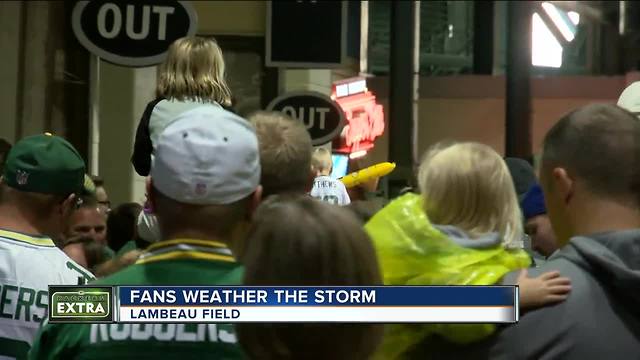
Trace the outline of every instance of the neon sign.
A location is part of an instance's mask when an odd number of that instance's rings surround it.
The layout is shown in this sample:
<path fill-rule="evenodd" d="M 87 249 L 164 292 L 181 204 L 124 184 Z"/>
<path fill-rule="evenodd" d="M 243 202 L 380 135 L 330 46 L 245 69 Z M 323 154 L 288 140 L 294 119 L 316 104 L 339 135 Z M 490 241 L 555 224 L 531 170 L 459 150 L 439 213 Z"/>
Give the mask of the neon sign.
<path fill-rule="evenodd" d="M 385 128 L 383 107 L 376 102 L 376 97 L 367 88 L 365 79 L 357 78 L 338 83 L 334 87 L 332 97 L 340 105 L 344 112 L 347 123 L 344 127 L 339 137 L 334 140 L 333 144 L 334 152 L 351 154 L 352 153 L 367 151 L 373 148 L 375 139 L 383 134 Z"/>

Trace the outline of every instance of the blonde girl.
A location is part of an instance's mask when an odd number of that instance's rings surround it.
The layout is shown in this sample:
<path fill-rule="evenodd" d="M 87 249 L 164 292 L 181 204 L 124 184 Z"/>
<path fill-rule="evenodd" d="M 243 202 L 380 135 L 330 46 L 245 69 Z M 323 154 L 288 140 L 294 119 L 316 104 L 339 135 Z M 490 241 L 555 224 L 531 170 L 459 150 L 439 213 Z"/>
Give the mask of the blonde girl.
<path fill-rule="evenodd" d="M 160 66 L 160 71 L 156 89 L 156 99 L 148 104 L 138 126 L 132 159 L 132 163 L 137 173 L 142 176 L 147 176 L 150 170 L 151 158 L 157 138 L 161 132 L 178 114 L 203 104 L 213 104 L 227 108 L 231 105 L 231 93 L 225 79 L 225 65 L 222 52 L 216 41 L 212 38 L 192 37 L 184 37 L 175 41 L 169 48 L 166 60 Z"/>
<path fill-rule="evenodd" d="M 428 151 L 421 164 L 418 175 L 418 181 L 427 218 L 438 229 L 461 247 L 480 249 L 500 245 L 511 251 L 522 249 L 524 236 L 523 219 L 509 170 L 500 155 L 487 145 L 471 142 L 447 144 L 440 143 Z M 531 279 L 522 274 L 518 280 L 520 287 L 520 304 L 522 308 L 529 308 L 566 299 L 569 288 L 569 279 L 560 277 L 559 272 L 541 274 L 538 278 Z"/>
<path fill-rule="evenodd" d="M 393 201 L 372 218 L 365 227 L 373 240 L 378 253 L 385 284 L 390 285 L 483 285 L 500 284 L 508 273 L 526 268 L 532 261 L 522 249 L 524 235 L 521 214 L 512 180 L 507 166 L 498 153 L 488 146 L 479 143 L 465 142 L 436 145 L 427 151 L 421 163 L 417 176 L 421 195 L 406 194 Z M 405 356 L 415 348 L 433 348 L 441 338 L 451 343 L 464 344 L 481 340 L 495 331 L 495 326 L 487 324 L 432 324 L 419 326 L 392 326 L 387 329 L 380 358 L 391 359 Z M 566 299 L 570 290 L 569 280 L 556 272 L 545 273 L 535 278 L 529 278 L 524 270 L 516 279 L 511 279 L 520 286 L 520 308 L 527 309 Z"/>
<path fill-rule="evenodd" d="M 493 149 L 483 144 L 468 142 L 469 143 L 437 144 L 428 151 L 422 161 L 418 174 L 418 184 L 422 195 L 427 216 L 432 223 L 453 226 L 462 230 L 471 238 L 478 238 L 488 233 L 499 233 L 503 247 L 513 249 L 522 248 L 524 235 L 520 208 L 509 171 L 504 161 Z"/>
<path fill-rule="evenodd" d="M 222 52 L 216 41 L 212 38 L 194 37 L 186 37 L 176 40 L 170 45 L 165 61 L 160 65 L 156 91 L 156 98 L 147 105 L 138 126 L 131 161 L 137 173 L 142 176 L 148 176 L 151 168 L 152 158 L 156 142 L 163 129 L 181 113 L 206 104 L 223 107 L 227 109 L 231 106 L 231 93 L 225 79 L 225 64 Z M 160 236 L 156 218 L 146 206 L 138 217 L 137 230 L 141 237 L 148 242 L 157 242 Z"/>

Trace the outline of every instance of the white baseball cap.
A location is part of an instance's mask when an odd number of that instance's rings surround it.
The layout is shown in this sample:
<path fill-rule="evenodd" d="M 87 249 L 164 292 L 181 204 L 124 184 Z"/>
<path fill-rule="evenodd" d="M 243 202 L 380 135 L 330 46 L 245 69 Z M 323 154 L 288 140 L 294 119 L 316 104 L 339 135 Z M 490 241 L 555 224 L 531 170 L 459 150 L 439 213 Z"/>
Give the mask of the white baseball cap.
<path fill-rule="evenodd" d="M 628 86 L 621 94 L 618 100 L 617 105 L 637 115 L 640 114 L 640 81 L 637 81 Z"/>
<path fill-rule="evenodd" d="M 260 173 L 260 166 L 258 144 L 254 129 L 250 123 L 240 117 L 217 106 L 205 104 L 194 109 L 183 113 L 165 128 L 158 139 L 151 171 L 151 177 L 155 188 L 169 198 L 184 203 L 202 205 L 218 205 L 229 204 L 242 199 L 253 193 L 259 185 Z"/>

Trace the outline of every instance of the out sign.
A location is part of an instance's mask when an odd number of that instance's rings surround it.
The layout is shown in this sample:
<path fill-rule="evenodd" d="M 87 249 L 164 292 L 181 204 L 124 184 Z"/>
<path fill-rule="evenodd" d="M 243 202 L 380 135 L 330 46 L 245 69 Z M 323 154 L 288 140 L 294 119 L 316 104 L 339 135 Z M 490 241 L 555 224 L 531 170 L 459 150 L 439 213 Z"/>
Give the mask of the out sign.
<path fill-rule="evenodd" d="M 310 135 L 314 145 L 320 145 L 329 142 L 340 134 L 345 124 L 344 114 L 339 105 L 326 95 L 315 92 L 292 92 L 277 98 L 269 104 L 268 110 L 281 112 L 303 123 Z"/>
<path fill-rule="evenodd" d="M 297 109 L 290 105 L 282 108 L 281 112 L 282 112 L 293 118 L 303 122 L 307 129 L 312 129 L 316 126 L 319 130 L 323 130 L 327 128 L 326 117 L 327 113 L 329 113 L 331 109 L 327 107 L 315 108 L 317 107 L 310 107 L 306 108 L 302 106 L 298 107 Z"/>
<path fill-rule="evenodd" d="M 169 46 L 172 42 L 181 37 L 194 35 L 197 30 L 197 19 L 195 11 L 187 1 L 149 0 L 110 1 L 98 0 L 91 1 L 79 1 L 74 8 L 72 16 L 72 26 L 75 34 L 81 44 L 94 54 L 107 61 L 124 66 L 148 66 L 157 64 L 163 61 Z"/>

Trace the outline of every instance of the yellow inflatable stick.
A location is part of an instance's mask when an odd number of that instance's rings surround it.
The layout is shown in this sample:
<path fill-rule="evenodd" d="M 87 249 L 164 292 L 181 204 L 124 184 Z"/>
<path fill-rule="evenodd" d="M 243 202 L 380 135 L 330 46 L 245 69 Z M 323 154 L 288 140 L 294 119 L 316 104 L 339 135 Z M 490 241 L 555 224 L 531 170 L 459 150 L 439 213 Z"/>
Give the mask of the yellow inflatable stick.
<path fill-rule="evenodd" d="M 356 172 L 351 173 L 339 179 L 342 181 L 346 188 L 350 188 L 366 182 L 371 180 L 377 178 L 384 176 L 390 173 L 395 169 L 396 165 L 395 163 L 383 162 L 378 164 L 371 166 Z"/>

